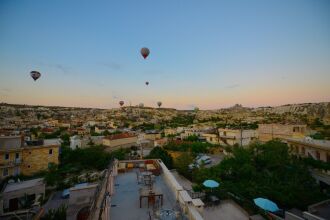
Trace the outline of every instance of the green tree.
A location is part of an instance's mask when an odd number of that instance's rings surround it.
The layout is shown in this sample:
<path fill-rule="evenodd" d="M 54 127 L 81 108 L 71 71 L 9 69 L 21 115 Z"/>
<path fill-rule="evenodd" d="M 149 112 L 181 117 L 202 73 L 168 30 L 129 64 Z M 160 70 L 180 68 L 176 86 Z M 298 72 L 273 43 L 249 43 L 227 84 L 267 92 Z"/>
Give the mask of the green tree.
<path fill-rule="evenodd" d="M 106 152 L 104 147 L 100 146 L 91 146 L 91 147 L 83 149 L 77 148 L 79 149 L 71 150 L 71 149 L 67 147 L 63 147 L 62 149 L 61 160 L 61 164 L 64 166 L 76 167 L 78 169 L 94 169 L 101 170 L 106 168 L 110 161 L 112 157 L 112 155 L 108 152 Z"/>
<path fill-rule="evenodd" d="M 174 160 L 174 167 L 178 172 L 180 174 L 184 176 L 189 179 L 191 179 L 191 171 L 189 169 L 189 165 L 193 162 L 193 158 L 191 154 L 187 152 L 184 152 Z"/>
<path fill-rule="evenodd" d="M 312 135 L 309 136 L 312 137 L 312 138 L 317 140 L 321 140 L 325 139 L 324 135 L 322 133 L 318 132 Z"/>
<path fill-rule="evenodd" d="M 278 204 L 283 208 L 291 208 L 295 207 L 305 209 L 309 205 L 320 201 L 327 198 L 326 195 L 321 193 L 317 184 L 309 172 L 309 170 L 304 161 L 290 155 L 288 149 L 287 145 L 278 141 L 271 141 L 265 144 L 255 144 L 246 149 L 244 148 L 233 148 L 232 152 L 232 156 L 226 158 L 218 165 L 211 168 L 198 170 L 193 173 L 193 180 L 200 184 L 206 179 L 215 179 L 221 181 L 221 189 L 234 194 L 251 202 L 253 198 L 260 197 L 266 197 L 272 200 Z"/>
<path fill-rule="evenodd" d="M 43 220 L 66 220 L 66 214 L 67 206 L 63 204 L 57 209 L 51 209 L 40 219 Z"/>
<path fill-rule="evenodd" d="M 111 134 L 110 133 L 108 130 L 105 130 L 102 134 L 103 136 L 107 136 Z"/>
<path fill-rule="evenodd" d="M 63 134 L 59 137 L 61 138 L 63 142 L 62 141 L 62 145 L 67 146 L 71 145 L 70 144 L 70 135 L 66 133 Z"/>
<path fill-rule="evenodd" d="M 184 140 L 188 141 L 195 142 L 199 140 L 198 136 L 194 134 L 195 135 L 191 135 L 189 136 Z"/>
<path fill-rule="evenodd" d="M 156 147 L 152 149 L 150 153 L 146 158 L 151 159 L 161 159 L 165 165 L 166 165 L 168 169 L 172 169 L 173 167 L 173 159 L 169 153 L 165 150 L 164 149 L 159 147 Z"/>
<path fill-rule="evenodd" d="M 52 163 L 50 163 L 48 167 L 48 169 L 44 177 L 44 181 L 45 180 L 47 185 L 54 186 L 58 183 L 59 179 L 60 181 L 61 179 L 60 175 L 58 171 L 58 166 L 56 164 Z"/>

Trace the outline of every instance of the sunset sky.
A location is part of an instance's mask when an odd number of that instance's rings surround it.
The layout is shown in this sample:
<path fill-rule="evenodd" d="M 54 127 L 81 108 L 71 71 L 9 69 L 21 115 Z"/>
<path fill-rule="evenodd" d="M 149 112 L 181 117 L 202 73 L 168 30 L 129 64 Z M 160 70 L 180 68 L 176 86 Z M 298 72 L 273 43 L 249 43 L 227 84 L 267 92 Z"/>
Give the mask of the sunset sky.
<path fill-rule="evenodd" d="M 111 0 L 97 1 L 63 0 L 52 1 L 38 0 L 0 0 L 0 102 L 47 105 L 94 107 L 107 108 L 118 107 L 119 100 L 124 100 L 126 104 L 136 105 L 142 103 L 148 106 L 156 106 L 157 101 L 162 101 L 164 107 L 171 107 L 181 109 L 191 109 L 195 106 L 205 109 L 213 109 L 230 106 L 239 103 L 245 106 L 270 106 L 294 103 L 330 101 L 330 0 L 324 0 L 162 0 Z M 139 54 L 141 47 L 148 47 L 152 53 L 145 61 Z M 28 74 L 33 70 L 41 71 L 42 77 L 35 83 Z M 145 81 L 150 81 L 149 87 L 145 85 Z"/>

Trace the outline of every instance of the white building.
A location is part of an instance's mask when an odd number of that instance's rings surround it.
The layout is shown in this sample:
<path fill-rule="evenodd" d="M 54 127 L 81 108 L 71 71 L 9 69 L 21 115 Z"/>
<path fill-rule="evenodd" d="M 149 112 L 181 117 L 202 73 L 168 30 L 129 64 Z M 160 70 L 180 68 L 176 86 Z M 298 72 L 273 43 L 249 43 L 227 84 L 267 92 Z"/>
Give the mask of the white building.
<path fill-rule="evenodd" d="M 74 150 L 78 148 L 81 148 L 82 145 L 82 141 L 80 136 L 76 135 L 71 137 L 70 138 L 70 147 L 73 151 Z"/>
<path fill-rule="evenodd" d="M 219 135 L 219 143 L 223 145 L 227 145 L 232 146 L 236 144 L 237 144 L 240 146 L 246 146 L 250 144 L 251 142 L 256 140 L 257 138 L 257 131 L 255 130 L 232 129 L 230 129 L 224 128 L 220 128 L 218 129 Z"/>
<path fill-rule="evenodd" d="M 73 151 L 74 150 L 78 148 L 86 148 L 91 146 L 89 144 L 91 143 L 95 145 L 101 145 L 103 142 L 104 136 L 98 136 L 82 137 L 78 135 L 77 135 L 70 137 L 70 147 Z"/>

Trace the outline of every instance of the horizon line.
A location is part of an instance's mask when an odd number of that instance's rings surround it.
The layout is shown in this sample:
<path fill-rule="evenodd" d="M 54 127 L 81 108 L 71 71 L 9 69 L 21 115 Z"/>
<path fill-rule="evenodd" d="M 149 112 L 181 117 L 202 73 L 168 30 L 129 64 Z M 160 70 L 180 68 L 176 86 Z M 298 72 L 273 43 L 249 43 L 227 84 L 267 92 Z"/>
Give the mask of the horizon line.
<path fill-rule="evenodd" d="M 254 107 L 248 106 L 244 106 L 238 103 L 228 107 L 222 107 L 214 109 L 200 109 L 199 107 L 199 111 L 212 111 L 216 110 L 227 109 L 235 106 L 236 105 L 240 105 L 244 108 L 251 108 L 255 109 L 260 108 L 267 108 L 271 107 L 272 108 L 285 106 L 290 105 L 294 105 L 313 104 L 319 104 L 330 103 L 330 101 L 324 101 L 322 102 L 313 102 L 293 103 L 289 103 L 280 105 L 276 105 L 252 106 Z M 107 110 L 118 109 L 123 108 L 121 107 L 108 108 L 92 107 L 70 106 L 54 105 L 39 105 L 29 104 L 13 103 L 1 102 L 0 105 L 6 104 L 9 105 L 24 105 L 28 106 L 47 107 L 52 107 L 69 108 L 73 108 L 92 109 Z M 158 108 L 159 107 L 144 106 L 143 108 L 163 109 L 172 109 L 180 111 L 193 111 L 193 109 L 181 109 L 173 108 L 167 107 L 169 108 L 164 107 Z M 125 107 L 139 107 L 138 104 L 136 105 L 126 106 L 122 106 Z"/>

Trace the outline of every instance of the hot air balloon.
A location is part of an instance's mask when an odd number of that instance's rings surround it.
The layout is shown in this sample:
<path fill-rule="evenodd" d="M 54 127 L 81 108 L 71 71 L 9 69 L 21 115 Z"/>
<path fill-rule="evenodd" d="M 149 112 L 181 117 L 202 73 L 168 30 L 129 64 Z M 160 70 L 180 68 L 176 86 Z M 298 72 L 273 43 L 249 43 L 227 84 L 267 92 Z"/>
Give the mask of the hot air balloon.
<path fill-rule="evenodd" d="M 119 103 L 121 107 L 122 106 L 124 105 L 124 101 L 120 101 Z"/>
<path fill-rule="evenodd" d="M 143 47 L 140 52 L 141 52 L 141 54 L 145 60 L 147 58 L 150 52 L 151 51 L 147 48 L 145 47 Z"/>
<path fill-rule="evenodd" d="M 143 108 L 144 106 L 143 102 L 142 104 L 141 102 L 139 105 L 140 108 Z"/>
<path fill-rule="evenodd" d="M 30 75 L 34 80 L 35 82 L 39 77 L 40 79 L 41 73 L 37 71 L 32 71 L 31 70 Z"/>
<path fill-rule="evenodd" d="M 162 103 L 163 102 L 158 101 L 157 104 L 159 108 L 161 107 Z"/>
<path fill-rule="evenodd" d="M 149 83 L 147 80 L 145 83 L 148 87 Z"/>

